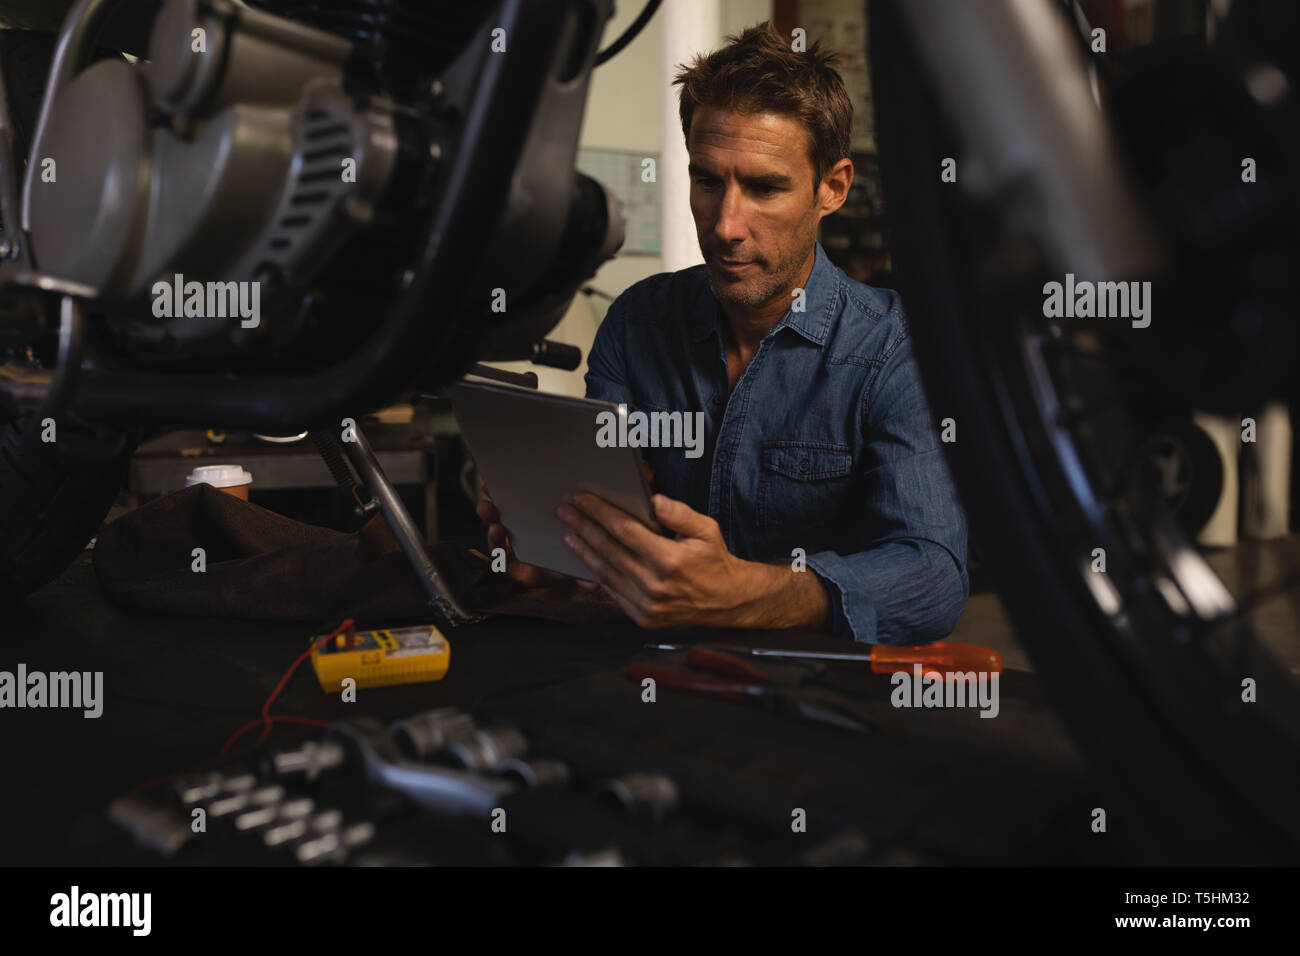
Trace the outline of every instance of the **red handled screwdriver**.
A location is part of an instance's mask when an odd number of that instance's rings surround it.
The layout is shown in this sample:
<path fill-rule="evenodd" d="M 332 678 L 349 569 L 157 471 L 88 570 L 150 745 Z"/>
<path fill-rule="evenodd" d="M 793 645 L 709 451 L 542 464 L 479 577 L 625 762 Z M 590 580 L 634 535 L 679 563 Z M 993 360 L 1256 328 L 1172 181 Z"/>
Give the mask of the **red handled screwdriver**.
<path fill-rule="evenodd" d="M 835 661 L 868 662 L 873 673 L 880 674 L 910 671 L 917 663 L 926 671 L 1002 673 L 1002 656 L 993 649 L 965 643 L 938 643 L 918 646 L 896 646 L 874 645 L 872 652 L 827 652 L 781 649 L 754 648 L 725 645 L 707 645 L 712 648 L 734 654 L 745 654 L 756 657 Z M 669 651 L 689 649 L 690 645 L 646 644 L 645 648 Z"/>

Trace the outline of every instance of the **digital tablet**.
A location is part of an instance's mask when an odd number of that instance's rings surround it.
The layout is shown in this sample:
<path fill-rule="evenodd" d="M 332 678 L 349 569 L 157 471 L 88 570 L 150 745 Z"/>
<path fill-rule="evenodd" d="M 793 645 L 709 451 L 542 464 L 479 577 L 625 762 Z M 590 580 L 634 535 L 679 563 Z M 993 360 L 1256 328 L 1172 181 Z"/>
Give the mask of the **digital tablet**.
<path fill-rule="evenodd" d="M 463 437 L 499 511 L 518 560 L 590 581 L 595 576 L 563 541 L 569 530 L 554 514 L 557 506 L 578 491 L 589 492 L 633 515 L 654 531 L 660 532 L 650 499 L 651 491 L 638 447 L 601 447 L 597 441 L 601 412 L 612 412 L 619 420 L 618 435 L 627 435 L 626 408 L 613 403 L 561 395 L 466 378 L 442 390 L 450 400 Z"/>

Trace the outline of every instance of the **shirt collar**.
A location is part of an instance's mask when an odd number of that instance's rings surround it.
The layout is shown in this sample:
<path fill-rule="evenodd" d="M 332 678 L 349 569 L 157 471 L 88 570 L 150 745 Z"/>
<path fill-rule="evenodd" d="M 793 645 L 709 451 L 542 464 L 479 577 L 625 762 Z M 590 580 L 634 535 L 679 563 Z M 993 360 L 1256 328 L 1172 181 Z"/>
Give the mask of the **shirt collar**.
<path fill-rule="evenodd" d="M 836 268 L 826 255 L 820 243 L 815 243 L 814 266 L 804 287 L 803 311 L 795 311 L 792 304 L 772 330 L 788 326 L 812 342 L 820 346 L 825 344 L 831 321 L 837 287 Z M 706 271 L 702 267 L 701 272 L 704 279 L 697 307 L 693 311 L 692 339 L 696 341 L 702 340 L 717 329 L 723 318 L 720 305 L 708 284 Z"/>

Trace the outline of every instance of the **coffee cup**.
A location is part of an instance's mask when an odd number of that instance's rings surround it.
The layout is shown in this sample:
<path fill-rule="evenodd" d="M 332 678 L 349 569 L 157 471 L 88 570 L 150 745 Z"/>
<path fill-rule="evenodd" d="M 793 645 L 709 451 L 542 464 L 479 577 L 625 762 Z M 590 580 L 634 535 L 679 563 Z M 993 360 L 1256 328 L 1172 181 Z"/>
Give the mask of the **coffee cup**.
<path fill-rule="evenodd" d="M 186 487 L 205 483 L 242 500 L 248 500 L 252 475 L 238 465 L 227 464 L 195 467 L 185 480 Z"/>

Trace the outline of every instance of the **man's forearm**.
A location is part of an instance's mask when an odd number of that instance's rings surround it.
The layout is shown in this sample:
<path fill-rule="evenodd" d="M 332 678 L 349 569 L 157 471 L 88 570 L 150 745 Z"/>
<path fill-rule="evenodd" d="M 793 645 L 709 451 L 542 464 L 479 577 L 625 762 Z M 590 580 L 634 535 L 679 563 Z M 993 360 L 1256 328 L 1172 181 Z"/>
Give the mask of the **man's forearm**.
<path fill-rule="evenodd" d="M 831 602 L 825 586 L 818 575 L 810 570 L 797 572 L 788 565 L 747 562 L 749 575 L 748 598 L 738 609 L 730 626 L 763 629 L 798 628 L 829 631 L 831 627 Z"/>

